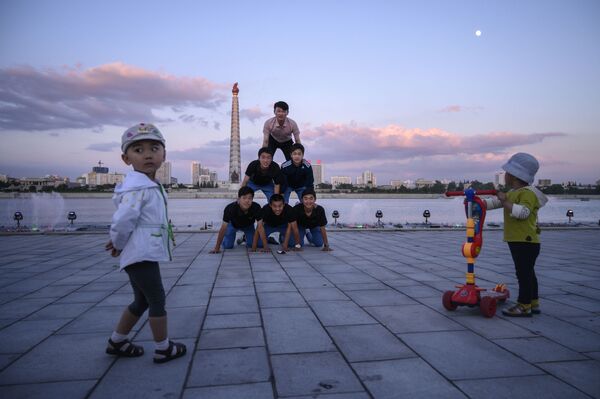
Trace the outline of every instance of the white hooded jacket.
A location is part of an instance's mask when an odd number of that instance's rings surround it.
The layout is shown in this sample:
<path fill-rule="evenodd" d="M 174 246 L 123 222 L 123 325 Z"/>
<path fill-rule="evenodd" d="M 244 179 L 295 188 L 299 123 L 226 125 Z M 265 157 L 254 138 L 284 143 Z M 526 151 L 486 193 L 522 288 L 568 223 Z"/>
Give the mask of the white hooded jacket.
<path fill-rule="evenodd" d="M 110 237 L 115 248 L 122 251 L 120 255 L 120 269 L 137 262 L 146 261 L 164 261 L 171 260 L 170 248 L 169 246 L 170 232 L 167 211 L 167 196 L 160 184 L 152 180 L 146 175 L 136 171 L 128 173 L 123 183 L 118 185 L 115 189 L 113 200 L 118 209 L 113 216 L 110 232 Z"/>

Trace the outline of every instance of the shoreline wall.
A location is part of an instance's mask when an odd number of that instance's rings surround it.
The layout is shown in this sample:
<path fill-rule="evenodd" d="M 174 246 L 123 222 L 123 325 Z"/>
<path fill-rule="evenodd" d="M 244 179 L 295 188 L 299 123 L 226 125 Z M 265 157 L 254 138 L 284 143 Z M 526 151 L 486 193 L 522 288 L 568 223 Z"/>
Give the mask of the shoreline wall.
<path fill-rule="evenodd" d="M 410 193 L 337 193 L 317 192 L 318 198 L 323 199 L 426 199 L 447 198 L 442 194 Z M 168 193 L 169 199 L 234 199 L 238 196 L 236 191 L 224 191 L 212 192 L 194 191 L 190 192 L 182 191 Z M 60 192 L 59 194 L 64 198 L 76 199 L 99 198 L 112 198 L 113 193 L 109 192 Z M 568 194 L 548 196 L 560 199 L 583 199 L 600 200 L 600 195 Z M 0 199 L 12 199 L 16 198 L 25 199 L 30 198 L 33 193 L 25 192 L 1 192 Z M 258 193 L 255 198 L 264 199 L 265 197 L 262 193 Z"/>

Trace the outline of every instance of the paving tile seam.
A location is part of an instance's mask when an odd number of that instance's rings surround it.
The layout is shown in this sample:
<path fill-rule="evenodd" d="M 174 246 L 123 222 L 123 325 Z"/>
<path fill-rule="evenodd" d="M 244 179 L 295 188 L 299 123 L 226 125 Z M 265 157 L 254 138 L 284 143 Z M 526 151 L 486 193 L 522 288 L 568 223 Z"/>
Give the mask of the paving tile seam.
<path fill-rule="evenodd" d="M 93 381 L 97 381 L 96 379 L 86 378 L 82 379 L 74 378 L 73 379 L 55 380 L 51 380 L 31 382 L 24 383 L 22 382 L 16 383 L 0 384 L 0 387 L 9 387 L 29 385 L 42 385 L 54 383 L 77 382 Z"/>
<path fill-rule="evenodd" d="M 224 384 L 206 385 L 195 385 L 185 386 L 182 390 L 180 397 L 184 397 L 183 396 L 184 391 L 188 389 L 207 388 L 214 388 L 234 386 L 244 386 L 254 384 L 266 383 L 270 383 L 271 378 L 268 379 L 249 382 L 235 383 Z M 278 398 L 278 396 L 274 396 L 274 398 Z M 234 399 L 238 399 L 236 398 L 231 398 Z"/>
<path fill-rule="evenodd" d="M 260 326 L 262 334 L 267 362 L 269 373 L 269 377 L 267 382 L 271 383 L 270 384 L 272 393 L 274 398 L 278 398 L 274 369 L 271 358 L 272 356 L 269 346 L 269 342 L 268 342 L 263 314 L 258 295 L 255 278 L 254 271 L 252 267 L 252 263 L 249 252 L 246 249 L 246 255 L 249 263 L 248 268 L 250 269 L 250 273 L 252 280 L 252 285 L 254 292 L 254 297 L 257 304 L 258 311 L 258 315 L 260 320 Z M 274 257 L 277 264 L 281 267 L 281 265 L 276 257 Z"/>
<path fill-rule="evenodd" d="M 74 270 L 73 273 L 65 277 L 62 277 L 56 280 L 47 280 L 50 282 L 48 284 L 35 290 L 31 292 L 27 292 L 22 295 L 15 298 L 5 303 L 6 304 L 10 304 L 11 302 L 19 300 L 28 295 L 34 294 L 39 291 L 50 286 L 55 285 L 61 285 L 59 284 L 53 284 L 55 283 L 69 277 L 74 275 L 82 271 L 95 266 L 102 261 L 99 261 L 87 267 L 82 269 Z M 86 257 L 74 260 L 64 265 L 58 265 L 51 269 L 34 274 L 28 277 L 9 284 L 6 286 L 1 287 L 6 288 L 11 285 L 24 281 L 30 278 L 34 278 L 39 275 L 53 271 L 62 268 L 67 265 L 88 257 Z M 112 270 L 98 277 L 98 279 L 112 272 Z M 94 281 L 93 280 L 84 285 L 85 286 Z M 74 290 L 75 291 L 83 287 L 84 286 Z M 61 284 L 64 285 L 72 285 L 70 284 Z M 64 296 L 57 299 L 62 299 Z"/>
<path fill-rule="evenodd" d="M 1 371 L 6 369 L 23 357 L 45 342 L 53 336 L 58 335 L 71 335 L 69 334 L 60 333 L 60 331 L 68 326 L 84 313 L 88 311 L 86 310 L 76 317 L 72 318 L 70 322 L 66 323 L 56 330 L 54 331 L 36 344 L 32 346 L 26 351 L 22 353 L 17 357 L 13 359 L 0 370 Z M 0 329 L 0 331 L 22 321 L 27 321 L 26 318 L 39 311 L 53 304 L 59 300 L 71 294 L 69 293 L 45 306 L 39 309 L 20 319 L 15 320 L 14 322 Z M 110 295 L 120 288 L 118 288 L 108 295 Z M 98 332 L 90 332 L 95 334 Z M 86 333 L 90 333 L 88 330 Z"/>
<path fill-rule="evenodd" d="M 557 378 L 549 373 L 545 372 L 543 373 L 538 373 L 534 374 L 532 373 L 528 373 L 512 376 L 495 376 L 485 377 L 463 378 L 456 378 L 451 381 L 460 382 L 476 381 L 485 380 L 500 380 L 509 378 L 512 379 L 518 379 L 523 378 L 523 379 L 531 377 L 549 376 Z"/>
<path fill-rule="evenodd" d="M 366 393 L 372 398 L 374 398 L 374 394 L 370 391 L 364 381 L 360 377 L 357 370 L 353 367 L 351 363 L 339 346 L 329 330 L 326 327 L 315 312 L 313 308 L 309 306 L 309 309 L 319 322 L 333 345 L 337 351 L 319 352 L 316 353 L 338 353 L 349 368 Z M 310 259 L 304 259 L 306 263 L 330 283 L 337 289 L 337 285 L 333 283 L 318 270 L 313 265 L 310 261 Z M 293 280 L 291 282 L 296 288 L 305 301 L 306 299 Z M 387 327 L 378 322 L 376 324 L 380 325 L 391 333 L 387 328 Z M 349 300 L 355 304 L 355 305 L 362 309 L 362 308 L 351 299 Z M 276 261 L 281 267 L 281 264 L 277 258 Z M 289 275 L 287 271 L 282 267 L 285 273 Z M 307 354 L 311 352 L 303 352 Z M 279 396 L 275 396 L 276 399 Z"/>
<path fill-rule="evenodd" d="M 588 331 L 598 336 L 599 341 L 600 339 L 600 334 L 596 331 L 586 328 L 576 324 L 571 321 L 562 319 L 556 316 L 548 314 L 544 314 L 543 318 L 544 317 L 548 317 L 568 324 L 573 327 Z M 497 315 L 502 319 L 511 323 L 519 327 L 524 328 L 536 335 L 540 335 L 562 346 L 565 345 L 560 344 L 544 334 L 540 334 L 538 330 L 533 330 L 525 326 L 522 326 L 516 323 L 516 320 L 513 320 L 512 318 L 501 315 Z M 535 318 L 535 316 L 532 317 Z M 572 305 L 567 305 L 570 306 Z M 536 326 L 531 326 L 534 327 Z"/>
<path fill-rule="evenodd" d="M 491 380 L 500 380 L 509 378 L 512 379 L 547 376 L 548 377 L 554 378 L 564 384 L 572 388 L 577 391 L 590 398 L 594 398 L 594 397 L 583 391 L 576 386 L 567 381 L 560 378 L 560 377 L 549 372 L 546 372 L 542 374 L 526 374 L 517 376 L 503 377 L 488 377 L 484 378 L 462 379 L 456 379 L 453 381 L 460 382 L 476 381 L 480 380 L 484 381 Z"/>

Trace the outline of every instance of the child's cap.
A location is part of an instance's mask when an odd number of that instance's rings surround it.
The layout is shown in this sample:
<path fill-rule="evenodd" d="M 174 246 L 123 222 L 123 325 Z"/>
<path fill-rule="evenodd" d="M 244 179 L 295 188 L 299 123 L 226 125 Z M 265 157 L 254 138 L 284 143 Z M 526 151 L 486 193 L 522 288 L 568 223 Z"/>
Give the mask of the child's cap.
<path fill-rule="evenodd" d="M 539 164 L 535 157 L 527 153 L 515 153 L 501 168 L 508 173 L 530 184 L 534 182 L 534 177 L 539 168 Z"/>
<path fill-rule="evenodd" d="M 122 136 L 121 143 L 122 152 L 125 153 L 128 147 L 133 143 L 137 141 L 144 140 L 152 140 L 157 141 L 161 143 L 165 146 L 165 140 L 161 132 L 152 124 L 140 123 L 132 127 L 131 127 L 124 132 Z"/>

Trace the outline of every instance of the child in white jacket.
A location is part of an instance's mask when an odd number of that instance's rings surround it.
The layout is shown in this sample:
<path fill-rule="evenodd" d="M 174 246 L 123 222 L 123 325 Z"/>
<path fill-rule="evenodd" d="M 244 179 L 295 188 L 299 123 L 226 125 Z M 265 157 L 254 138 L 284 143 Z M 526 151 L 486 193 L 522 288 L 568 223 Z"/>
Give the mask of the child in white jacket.
<path fill-rule="evenodd" d="M 116 187 L 113 199 L 117 207 L 110 230 L 110 240 L 105 248 L 115 257 L 120 256 L 120 269 L 127 271 L 134 294 L 134 300 L 123 312 L 119 322 L 108 343 L 106 350 L 108 354 L 127 357 L 136 357 L 144 354 L 143 347 L 133 344 L 128 338 L 129 333 L 144 312 L 148 309 L 149 322 L 155 343 L 154 363 L 163 363 L 182 356 L 186 353 L 186 345 L 168 340 L 165 295 L 158 262 L 171 260 L 169 241 L 173 237 L 167 214 L 167 197 L 161 185 L 155 181 L 155 174 L 165 159 L 165 141 L 159 130 L 153 125 L 141 123 L 126 130 L 122 137 L 122 158 L 125 163 L 132 166 L 134 170 L 128 173 L 123 183 Z"/>

